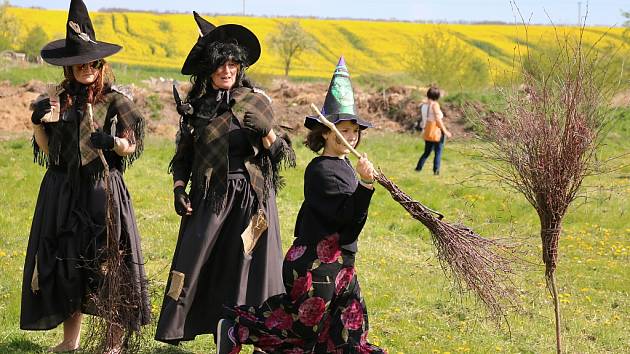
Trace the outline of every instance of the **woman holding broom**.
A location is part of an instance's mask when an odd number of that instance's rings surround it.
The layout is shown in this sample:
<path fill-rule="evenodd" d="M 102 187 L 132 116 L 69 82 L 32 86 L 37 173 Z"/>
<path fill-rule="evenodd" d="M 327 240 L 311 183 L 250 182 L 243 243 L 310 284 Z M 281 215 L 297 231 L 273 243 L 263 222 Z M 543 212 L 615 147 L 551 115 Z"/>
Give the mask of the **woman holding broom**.
<path fill-rule="evenodd" d="M 79 348 L 82 313 L 98 314 L 107 309 L 99 308 L 98 289 L 107 270 L 102 268 L 102 250 L 108 238 L 116 240 L 128 277 L 118 285 L 126 290 L 122 300 L 126 305 L 124 318 L 111 325 L 119 342 L 105 349 L 115 352 L 121 350 L 123 330 L 138 331 L 141 325 L 149 324 L 150 310 L 140 240 L 130 196 L 122 177 L 123 172 L 141 155 L 143 148 L 144 120 L 129 98 L 112 86 L 113 75 L 108 63 L 103 59 L 121 50 L 120 46 L 96 40 L 93 27 L 85 4 L 80 0 L 71 0 L 65 39 L 50 42 L 41 51 L 42 58 L 50 64 L 62 66 L 65 79 L 49 94 L 40 96 L 33 105 L 34 148 L 36 161 L 47 167 L 39 192 L 26 254 L 23 279 L 20 327 L 26 330 L 48 330 L 64 323 L 64 339 L 51 350 L 57 352 L 71 351 Z M 101 151 L 109 167 L 109 181 L 105 180 L 105 167 L 99 156 Z M 107 222 L 113 222 L 114 235 L 108 235 Z M 106 222 L 108 211 L 112 219 Z"/>
<path fill-rule="evenodd" d="M 286 293 L 268 298 L 260 307 L 239 306 L 227 308 L 227 317 L 219 323 L 218 354 L 238 353 L 242 344 L 252 344 L 269 353 L 383 353 L 383 350 L 367 342 L 368 326 L 367 310 L 361 294 L 354 265 L 358 238 L 367 218 L 368 209 L 374 189 L 374 167 L 365 155 L 352 167 L 347 157 L 349 151 L 331 130 L 322 124 L 317 117 L 306 117 L 305 126 L 310 130 L 306 139 L 306 146 L 320 155 L 314 158 L 306 168 L 304 180 L 304 201 L 298 214 L 293 245 L 286 254 L 283 265 L 283 275 Z M 356 147 L 361 139 L 361 132 L 372 125 L 355 115 L 353 94 L 348 72 L 342 56 L 334 73 L 322 111 L 328 121 L 333 123 L 350 144 Z"/>
<path fill-rule="evenodd" d="M 172 344 L 194 339 L 197 335 L 215 333 L 224 303 L 239 305 L 260 305 L 267 297 L 283 292 L 281 273 L 282 252 L 278 214 L 275 198 L 276 189 L 282 184 L 278 169 L 282 162 L 294 164 L 294 153 L 287 141 L 276 133 L 270 100 L 263 92 L 253 87 L 245 75 L 245 70 L 257 61 L 260 55 L 260 45 L 256 36 L 245 27 L 233 23 L 216 27 L 194 13 L 201 35 L 182 67 L 182 73 L 192 75 L 192 87 L 185 102 L 177 106 L 182 118 L 176 152 L 171 162 L 175 211 L 182 216 L 178 239 L 155 336 L 156 340 Z M 190 180 L 190 195 L 185 191 Z"/>

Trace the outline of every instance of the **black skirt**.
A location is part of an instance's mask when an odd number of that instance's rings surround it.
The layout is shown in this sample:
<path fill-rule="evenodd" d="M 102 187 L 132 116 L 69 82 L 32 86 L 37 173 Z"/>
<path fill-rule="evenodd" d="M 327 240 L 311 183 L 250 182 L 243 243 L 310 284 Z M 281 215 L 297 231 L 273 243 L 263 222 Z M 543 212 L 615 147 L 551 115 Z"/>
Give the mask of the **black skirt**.
<path fill-rule="evenodd" d="M 106 199 L 104 178 L 93 180 L 86 176 L 81 176 L 79 186 L 73 188 L 69 183 L 65 170 L 51 166 L 47 171 L 41 184 L 28 243 L 23 277 L 20 328 L 28 330 L 45 330 L 54 328 L 77 311 L 96 314 L 88 299 L 98 285 L 99 277 L 93 270 L 98 268 L 98 255 L 106 239 L 105 225 Z M 130 196 L 119 171 L 113 168 L 110 172 L 110 183 L 113 194 L 113 220 L 116 226 L 115 236 L 125 256 L 125 263 L 130 272 L 130 279 L 133 289 L 133 301 L 138 308 L 132 321 L 123 325 L 135 330 L 150 321 L 150 306 L 139 235 Z"/>
<path fill-rule="evenodd" d="M 212 212 L 206 201 L 193 195 L 191 202 L 194 214 L 182 219 L 178 240 L 174 255 L 156 332 L 155 339 L 166 343 L 175 344 L 183 340 L 192 340 L 199 334 L 216 333 L 216 326 L 222 316 L 224 304 L 233 305 L 260 305 L 267 297 L 284 292 L 282 280 L 282 251 L 275 197 L 272 191 L 266 205 L 266 211 L 268 228 L 261 236 L 251 254 L 245 254 L 241 236 L 256 211 L 257 202 L 256 195 L 245 176 L 241 178 L 228 178 L 226 204 L 218 214 Z"/>

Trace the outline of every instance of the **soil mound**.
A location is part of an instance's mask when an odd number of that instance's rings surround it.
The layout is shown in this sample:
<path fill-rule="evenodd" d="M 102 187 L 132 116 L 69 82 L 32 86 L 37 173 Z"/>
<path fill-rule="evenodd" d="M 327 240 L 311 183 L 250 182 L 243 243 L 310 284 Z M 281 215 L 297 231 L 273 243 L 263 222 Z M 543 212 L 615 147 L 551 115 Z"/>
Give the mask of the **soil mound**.
<path fill-rule="evenodd" d="M 376 130 L 395 132 L 412 131 L 420 116 L 419 109 L 424 93 L 417 88 L 402 86 L 396 86 L 377 91 L 368 91 L 355 86 L 355 103 L 359 115 L 373 123 Z M 310 108 L 311 102 L 321 108 L 328 87 L 327 83 L 293 83 L 283 80 L 276 80 L 264 91 L 270 96 L 278 123 L 295 134 L 302 134 L 305 130 L 303 124 L 305 116 L 314 114 Z M 125 89 L 131 92 L 136 103 L 147 119 L 148 134 L 170 137 L 175 137 L 179 119 L 172 96 L 172 84 L 177 85 L 183 98 L 190 88 L 190 83 L 180 83 L 160 78 L 146 81 L 146 87 L 129 86 Z M 29 105 L 45 88 L 45 84 L 38 81 L 32 81 L 16 87 L 8 82 L 0 82 L 0 119 L 4 122 L 0 126 L 0 133 L 27 132 L 31 131 Z M 462 110 L 443 102 L 442 107 L 446 117 L 446 123 L 456 138 L 468 137 L 471 133 L 465 129 Z"/>

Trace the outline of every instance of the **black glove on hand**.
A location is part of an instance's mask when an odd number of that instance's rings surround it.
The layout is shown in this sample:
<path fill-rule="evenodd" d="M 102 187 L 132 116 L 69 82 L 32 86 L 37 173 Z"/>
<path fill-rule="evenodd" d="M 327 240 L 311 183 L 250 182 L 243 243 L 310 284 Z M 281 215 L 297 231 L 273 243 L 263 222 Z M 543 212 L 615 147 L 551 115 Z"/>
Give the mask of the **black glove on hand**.
<path fill-rule="evenodd" d="M 189 197 L 185 191 L 185 187 L 181 186 L 177 186 L 174 190 L 174 207 L 177 214 L 181 216 L 187 215 L 191 215 L 190 211 L 191 206 Z"/>
<path fill-rule="evenodd" d="M 188 103 L 180 103 L 182 104 L 178 104 L 176 107 L 177 112 L 182 116 L 188 115 L 192 115 L 194 112 L 194 110 L 192 106 Z"/>
<path fill-rule="evenodd" d="M 111 150 L 114 146 L 115 142 L 114 137 L 104 132 L 99 129 L 95 132 L 91 133 L 90 140 L 91 143 L 94 148 L 105 150 Z"/>
<path fill-rule="evenodd" d="M 250 112 L 246 112 L 244 118 L 244 122 L 245 128 L 250 130 L 264 137 L 268 135 L 272 128 L 271 122 L 267 121 L 267 120 L 256 115 Z"/>
<path fill-rule="evenodd" d="M 31 120 L 33 124 L 37 125 L 41 124 L 41 119 L 48 113 L 52 110 L 49 98 L 46 98 L 32 104 L 33 114 L 32 112 Z"/>

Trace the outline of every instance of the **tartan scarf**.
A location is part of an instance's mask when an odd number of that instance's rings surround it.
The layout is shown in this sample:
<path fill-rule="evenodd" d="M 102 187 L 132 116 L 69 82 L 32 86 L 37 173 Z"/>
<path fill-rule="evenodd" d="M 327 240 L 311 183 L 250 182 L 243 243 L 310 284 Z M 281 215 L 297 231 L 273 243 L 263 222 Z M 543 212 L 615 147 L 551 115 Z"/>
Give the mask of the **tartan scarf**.
<path fill-rule="evenodd" d="M 273 122 L 273 113 L 269 99 L 252 88 L 238 87 L 228 92 L 222 91 L 212 91 L 193 104 L 196 113 L 181 128 L 177 151 L 169 166 L 169 171 L 173 174 L 173 163 L 177 160 L 190 158 L 187 154 L 193 151 L 191 170 L 191 193 L 199 193 L 210 206 L 213 211 L 219 213 L 224 207 L 226 202 L 229 146 L 229 129 L 232 118 L 236 118 L 242 127 L 245 112 L 250 112 Z M 295 155 L 289 144 L 282 139 L 280 152 L 273 156 L 271 152 L 261 146 L 261 138 L 248 130 L 248 139 L 252 147 L 253 154 L 245 158 L 245 166 L 248 173 L 250 182 L 258 200 L 258 210 L 263 209 L 271 188 L 279 189 L 282 180 L 278 172 L 282 162 L 289 166 L 295 166 Z"/>
<path fill-rule="evenodd" d="M 80 173 L 87 175 L 90 179 L 94 180 L 102 177 L 104 169 L 100 162 L 94 162 L 98 157 L 97 150 L 90 145 L 90 135 L 92 130 L 87 116 L 86 101 L 87 91 L 84 86 L 69 88 L 60 95 L 60 102 L 62 106 L 72 97 L 72 105 L 64 111 L 59 122 L 47 124 L 44 127 L 49 137 L 49 153 L 46 157 L 34 142 L 35 161 L 41 165 L 50 166 L 65 166 L 73 186 L 78 180 Z M 104 152 L 109 164 L 123 172 L 143 153 L 144 125 L 144 119 L 129 97 L 116 87 L 107 87 L 102 99 L 93 105 L 93 117 L 95 124 L 109 134 L 126 139 L 137 145 L 133 154 L 122 157 L 111 151 Z"/>

